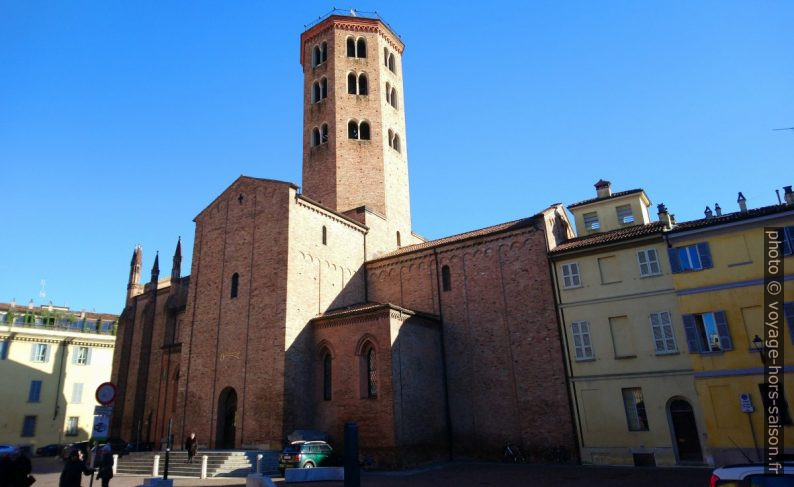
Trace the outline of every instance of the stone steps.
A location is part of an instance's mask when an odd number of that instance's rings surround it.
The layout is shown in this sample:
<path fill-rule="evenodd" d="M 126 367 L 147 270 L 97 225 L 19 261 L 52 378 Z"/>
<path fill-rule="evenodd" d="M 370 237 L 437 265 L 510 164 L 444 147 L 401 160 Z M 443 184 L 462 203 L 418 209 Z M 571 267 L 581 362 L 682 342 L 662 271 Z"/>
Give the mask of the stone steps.
<path fill-rule="evenodd" d="M 168 476 L 200 478 L 202 455 L 207 455 L 207 477 L 243 477 L 256 471 L 256 459 L 258 454 L 262 454 L 261 471 L 266 475 L 278 475 L 278 452 L 274 451 L 200 451 L 194 458 L 191 464 L 186 463 L 187 453 L 183 451 L 170 452 Z M 163 476 L 165 463 L 165 452 L 137 452 L 119 458 L 117 468 L 117 474 L 124 475 L 151 475 L 155 455 L 160 455 L 158 466 L 158 474 Z"/>

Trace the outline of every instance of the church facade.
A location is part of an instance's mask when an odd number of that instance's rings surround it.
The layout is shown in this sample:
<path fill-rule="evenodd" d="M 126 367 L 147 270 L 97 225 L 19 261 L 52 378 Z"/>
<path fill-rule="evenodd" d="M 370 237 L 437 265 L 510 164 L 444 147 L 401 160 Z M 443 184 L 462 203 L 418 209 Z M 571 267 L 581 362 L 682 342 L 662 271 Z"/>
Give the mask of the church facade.
<path fill-rule="evenodd" d="M 212 448 L 279 449 L 294 429 L 324 430 L 338 449 L 346 421 L 358 422 L 361 452 L 381 466 L 403 466 L 452 457 L 499 457 L 506 443 L 521 444 L 538 460 L 576 457 L 576 444 L 547 252 L 574 235 L 561 204 L 553 205 L 529 217 L 429 242 L 412 232 L 401 71 L 403 43 L 380 19 L 331 15 L 301 35 L 301 62 L 304 74 L 303 189 L 292 183 L 241 176 L 195 218 L 196 226 L 190 277 L 181 277 L 181 242 L 177 246 L 170 278 L 160 279 L 158 256 L 149 283 L 141 285 L 142 249 L 133 252 L 126 306 L 120 318 L 113 378 L 119 389 L 112 424 L 113 433 L 133 441 L 162 442 L 171 419 L 177 439 L 195 431 L 202 445 Z"/>

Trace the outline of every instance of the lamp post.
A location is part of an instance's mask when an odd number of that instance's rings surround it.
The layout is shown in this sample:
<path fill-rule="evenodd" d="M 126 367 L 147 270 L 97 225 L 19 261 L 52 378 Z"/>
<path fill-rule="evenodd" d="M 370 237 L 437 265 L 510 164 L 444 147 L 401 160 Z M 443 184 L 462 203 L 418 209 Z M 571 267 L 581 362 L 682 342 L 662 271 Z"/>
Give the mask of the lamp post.
<path fill-rule="evenodd" d="M 762 339 L 756 334 L 753 339 L 751 345 L 752 350 L 759 353 L 762 363 L 764 367 L 766 364 L 766 348 Z"/>

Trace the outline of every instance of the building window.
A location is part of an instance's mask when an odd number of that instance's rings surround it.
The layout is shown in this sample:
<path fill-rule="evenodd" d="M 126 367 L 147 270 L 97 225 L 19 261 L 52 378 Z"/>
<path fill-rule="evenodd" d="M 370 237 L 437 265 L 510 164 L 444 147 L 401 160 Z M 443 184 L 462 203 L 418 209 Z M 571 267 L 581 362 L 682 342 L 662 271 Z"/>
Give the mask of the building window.
<path fill-rule="evenodd" d="M 594 358 L 593 350 L 589 330 L 589 322 L 585 321 L 577 321 L 572 323 L 571 328 L 575 352 L 575 356 L 576 360 L 590 360 Z"/>
<path fill-rule="evenodd" d="M 73 385 L 71 403 L 74 404 L 80 404 L 82 401 L 83 388 L 84 384 L 82 383 L 74 383 Z"/>
<path fill-rule="evenodd" d="M 327 245 L 327 230 L 326 226 L 323 226 L 322 229 L 322 243 L 323 245 Z"/>
<path fill-rule="evenodd" d="M 578 265 L 578 263 L 570 263 L 568 264 L 562 264 L 561 268 L 562 272 L 563 280 L 563 288 L 573 288 L 580 287 L 581 283 Z"/>
<path fill-rule="evenodd" d="M 387 47 L 384 47 L 384 66 L 388 67 L 388 60 L 389 52 Z"/>
<path fill-rule="evenodd" d="M 323 399 L 327 401 L 332 400 L 332 358 L 330 353 L 326 351 L 323 357 Z"/>
<path fill-rule="evenodd" d="M 656 312 L 650 314 L 650 320 L 652 328 L 652 332 L 656 354 L 664 354 L 677 352 L 677 347 L 673 330 L 670 312 Z"/>
<path fill-rule="evenodd" d="M 398 134 L 394 133 L 392 140 L 392 145 L 391 143 L 392 148 L 398 152 L 398 153 L 401 152 L 401 147 L 400 138 Z"/>
<path fill-rule="evenodd" d="M 351 139 L 358 139 L 358 124 L 356 121 L 352 120 L 348 122 L 348 138 Z"/>
<path fill-rule="evenodd" d="M 391 92 L 388 98 L 390 103 L 393 108 L 398 109 L 398 105 L 397 94 L 396 89 L 392 87 Z"/>
<path fill-rule="evenodd" d="M 238 295 L 238 291 L 239 277 L 238 273 L 234 273 L 231 278 L 231 288 L 230 297 L 235 299 Z"/>
<path fill-rule="evenodd" d="M 668 249 L 668 255 L 670 260 L 672 272 L 677 273 L 689 271 L 696 271 L 713 267 L 709 247 L 707 243 L 698 243 L 698 244 Z"/>
<path fill-rule="evenodd" d="M 48 362 L 49 356 L 49 346 L 50 345 L 46 344 L 37 343 L 32 345 L 32 350 L 31 361 L 36 362 L 44 363 Z"/>
<path fill-rule="evenodd" d="M 783 242 L 783 255 L 785 256 L 794 254 L 794 226 L 790 226 L 783 228 L 784 232 L 782 236 Z"/>
<path fill-rule="evenodd" d="M 318 67 L 321 63 L 321 51 L 319 46 L 315 46 L 313 50 L 312 61 L 313 68 L 314 67 Z"/>
<path fill-rule="evenodd" d="M 649 430 L 647 417 L 641 388 L 622 388 L 623 399 L 629 431 L 647 431 Z"/>
<path fill-rule="evenodd" d="M 655 276 L 661 274 L 661 272 L 658 260 L 658 252 L 654 249 L 648 249 L 644 250 L 641 250 L 637 252 L 640 269 L 640 273 L 641 277 Z"/>
<path fill-rule="evenodd" d="M 396 234 L 397 246 L 400 247 L 401 245 L 401 235 L 399 231 L 397 231 Z"/>
<path fill-rule="evenodd" d="M 732 350 L 732 341 L 727 322 L 725 311 L 717 311 L 708 313 L 683 315 L 684 328 L 690 353 L 705 353 Z"/>
<path fill-rule="evenodd" d="M 323 77 L 322 79 L 313 83 L 312 88 L 312 103 L 317 103 L 327 97 L 327 91 L 328 93 L 327 84 L 327 78 Z"/>
<path fill-rule="evenodd" d="M 366 74 L 363 73 L 359 75 L 358 80 L 358 94 L 361 95 L 368 95 L 368 80 Z"/>
<path fill-rule="evenodd" d="M 376 353 L 374 347 L 370 346 L 366 351 L 364 355 L 366 363 L 367 398 L 377 398 L 377 381 L 376 358 Z"/>
<path fill-rule="evenodd" d="M 359 136 L 360 140 L 370 140 L 370 127 L 367 121 L 362 121 L 359 126 Z"/>
<path fill-rule="evenodd" d="M 396 65 L 395 58 L 394 54 L 390 53 L 389 56 L 388 63 L 388 67 L 391 72 L 396 73 Z"/>
<path fill-rule="evenodd" d="M 450 269 L 448 265 L 444 265 L 441 270 L 442 280 L 442 291 L 451 291 L 451 280 Z"/>
<path fill-rule="evenodd" d="M 321 45 L 320 50 L 321 57 L 319 62 L 323 63 L 327 61 L 327 42 L 323 41 Z"/>
<path fill-rule="evenodd" d="M 328 124 L 323 124 L 321 128 L 321 143 L 325 143 L 328 142 L 329 133 Z"/>
<path fill-rule="evenodd" d="M 349 73 L 347 78 L 348 86 L 348 94 L 352 94 L 353 95 L 357 94 L 358 90 L 357 85 L 357 78 L 355 74 L 356 73 Z"/>
<path fill-rule="evenodd" d="M 366 58 L 367 56 L 366 40 L 362 37 L 357 40 L 356 45 L 356 57 L 359 58 Z"/>
<path fill-rule="evenodd" d="M 320 89 L 320 85 L 318 81 L 315 81 L 312 86 L 312 94 L 311 101 L 313 104 L 319 102 L 321 93 Z"/>
<path fill-rule="evenodd" d="M 7 358 L 9 346 L 10 345 L 8 340 L 0 340 L 0 360 L 6 360 Z"/>
<path fill-rule="evenodd" d="M 589 231 L 598 231 L 600 228 L 600 224 L 598 220 L 597 212 L 593 212 L 589 213 L 585 213 L 583 216 L 585 229 Z"/>
<path fill-rule="evenodd" d="M 359 123 L 352 119 L 348 124 L 348 137 L 351 139 L 366 140 L 370 140 L 370 127 L 368 122 L 364 121 Z"/>
<path fill-rule="evenodd" d="M 41 389 L 42 385 L 42 381 L 38 380 L 32 380 L 30 386 L 28 400 L 29 403 L 35 403 L 40 402 Z"/>
<path fill-rule="evenodd" d="M 784 426 L 792 426 L 793 424 L 788 405 L 785 395 L 785 391 L 782 386 L 777 390 L 778 394 L 778 400 L 774 404 L 769 397 L 769 385 L 765 383 L 760 383 L 758 385 L 765 412 L 774 411 L 772 408 L 777 407 L 778 414 L 770 415 L 769 424 L 781 424 Z M 777 422 L 773 421 L 772 416 L 777 417 Z"/>
<path fill-rule="evenodd" d="M 88 347 L 75 347 L 74 351 L 73 360 L 73 364 L 78 365 L 90 365 L 91 359 L 91 349 Z"/>
<path fill-rule="evenodd" d="M 21 436 L 24 437 L 31 437 L 35 436 L 36 424 L 37 416 L 33 415 L 33 416 L 24 416 L 22 431 Z"/>
<path fill-rule="evenodd" d="M 320 132 L 319 130 L 316 126 L 312 131 L 311 140 L 311 144 L 310 142 L 311 147 L 315 147 L 319 145 L 320 145 Z"/>
<path fill-rule="evenodd" d="M 346 41 L 347 57 L 356 57 L 355 53 L 356 49 L 355 41 L 352 37 L 348 37 Z"/>
<path fill-rule="evenodd" d="M 634 223 L 634 218 L 631 207 L 630 205 L 622 205 L 616 207 L 617 218 L 619 225 L 626 225 Z"/>
<path fill-rule="evenodd" d="M 66 429 L 65 434 L 67 436 L 76 436 L 78 433 L 78 429 L 79 417 L 75 416 L 67 417 Z"/>

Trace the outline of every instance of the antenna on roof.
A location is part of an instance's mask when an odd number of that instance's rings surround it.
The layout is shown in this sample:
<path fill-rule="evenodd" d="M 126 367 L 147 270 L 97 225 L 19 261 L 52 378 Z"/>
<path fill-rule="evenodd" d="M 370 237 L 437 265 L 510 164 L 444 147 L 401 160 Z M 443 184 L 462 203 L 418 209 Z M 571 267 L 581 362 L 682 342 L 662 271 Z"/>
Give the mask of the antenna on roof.
<path fill-rule="evenodd" d="M 350 9 L 350 13 L 352 15 L 350 16 L 357 17 L 357 13 L 355 9 Z"/>

